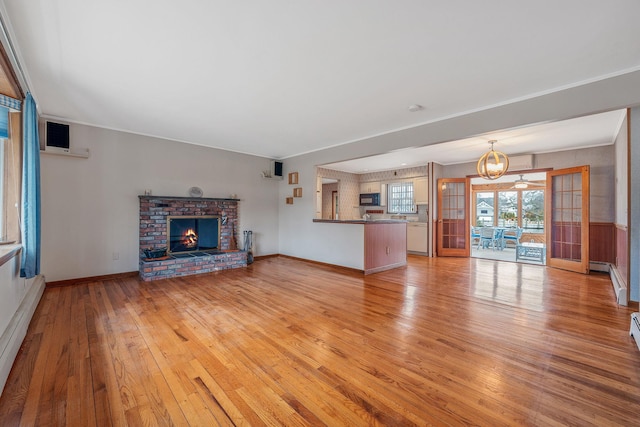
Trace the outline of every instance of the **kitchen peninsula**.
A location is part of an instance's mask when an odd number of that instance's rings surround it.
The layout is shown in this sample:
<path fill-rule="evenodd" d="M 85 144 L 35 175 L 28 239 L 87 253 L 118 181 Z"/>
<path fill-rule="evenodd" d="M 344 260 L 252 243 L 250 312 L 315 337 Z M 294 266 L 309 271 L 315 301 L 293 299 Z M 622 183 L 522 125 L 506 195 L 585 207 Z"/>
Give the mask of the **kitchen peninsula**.
<path fill-rule="evenodd" d="M 332 255 L 336 260 L 335 264 L 357 269 L 369 274 L 404 266 L 407 262 L 407 235 L 406 230 L 408 221 L 402 220 L 334 220 L 314 219 L 313 222 L 324 229 L 322 234 L 330 238 Z"/>

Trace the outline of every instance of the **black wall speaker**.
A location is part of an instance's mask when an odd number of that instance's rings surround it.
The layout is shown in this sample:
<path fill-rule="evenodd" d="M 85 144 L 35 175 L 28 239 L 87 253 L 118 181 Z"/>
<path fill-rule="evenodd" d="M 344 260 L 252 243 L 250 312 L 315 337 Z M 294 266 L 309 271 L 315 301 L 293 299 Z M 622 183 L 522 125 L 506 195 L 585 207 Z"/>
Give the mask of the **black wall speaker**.
<path fill-rule="evenodd" d="M 283 163 L 278 161 L 272 161 L 272 176 L 275 177 L 282 177 L 283 175 Z"/>
<path fill-rule="evenodd" d="M 45 149 L 50 148 L 66 151 L 68 152 L 70 149 L 69 132 L 69 125 L 46 121 L 46 145 Z"/>

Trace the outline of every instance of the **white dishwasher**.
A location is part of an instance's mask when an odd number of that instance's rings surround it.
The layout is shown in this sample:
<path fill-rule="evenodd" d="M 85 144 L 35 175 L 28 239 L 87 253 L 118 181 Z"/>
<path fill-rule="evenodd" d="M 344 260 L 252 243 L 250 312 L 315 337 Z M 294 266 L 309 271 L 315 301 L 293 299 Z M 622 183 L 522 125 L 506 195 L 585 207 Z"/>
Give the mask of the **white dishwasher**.
<path fill-rule="evenodd" d="M 424 254 L 428 254 L 428 230 L 427 223 L 421 222 L 408 222 L 407 225 L 407 251 L 412 252 Z"/>

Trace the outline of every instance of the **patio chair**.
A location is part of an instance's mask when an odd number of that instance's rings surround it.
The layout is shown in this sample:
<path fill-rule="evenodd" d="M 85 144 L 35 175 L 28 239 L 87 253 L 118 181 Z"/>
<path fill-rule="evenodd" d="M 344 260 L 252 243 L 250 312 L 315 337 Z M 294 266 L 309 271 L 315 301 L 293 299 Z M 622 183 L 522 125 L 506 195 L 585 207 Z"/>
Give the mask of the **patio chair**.
<path fill-rule="evenodd" d="M 480 242 L 480 236 L 481 238 L 480 231 L 480 227 L 473 227 L 472 225 L 471 230 L 471 246 L 478 244 L 479 246 Z"/>
<path fill-rule="evenodd" d="M 509 242 L 513 243 L 515 249 L 520 243 L 520 239 L 523 233 L 523 229 L 519 227 L 514 228 L 516 229 L 508 229 L 504 231 L 503 238 L 505 248 Z"/>

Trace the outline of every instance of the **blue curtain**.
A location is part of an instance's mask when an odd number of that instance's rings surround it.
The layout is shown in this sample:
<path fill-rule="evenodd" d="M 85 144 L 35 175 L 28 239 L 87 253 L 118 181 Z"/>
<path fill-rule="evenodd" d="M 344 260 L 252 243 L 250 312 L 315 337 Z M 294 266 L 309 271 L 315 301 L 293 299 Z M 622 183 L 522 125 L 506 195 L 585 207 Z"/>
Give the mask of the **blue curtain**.
<path fill-rule="evenodd" d="M 22 245 L 23 245 L 20 276 L 28 278 L 34 277 L 40 273 L 40 251 L 41 247 L 40 224 L 40 168 L 38 122 L 36 103 L 28 92 L 24 103 L 23 118 L 23 164 L 22 187 Z"/>

